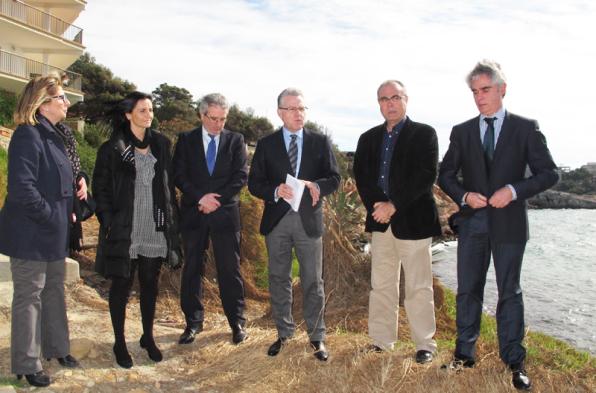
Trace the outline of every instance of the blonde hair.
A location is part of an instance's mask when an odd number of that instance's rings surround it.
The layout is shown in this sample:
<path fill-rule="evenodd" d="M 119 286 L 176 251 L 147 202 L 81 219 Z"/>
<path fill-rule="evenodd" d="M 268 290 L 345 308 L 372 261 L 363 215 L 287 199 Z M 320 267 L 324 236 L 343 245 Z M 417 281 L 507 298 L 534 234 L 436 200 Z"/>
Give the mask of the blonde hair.
<path fill-rule="evenodd" d="M 18 100 L 13 117 L 14 117 L 15 124 L 19 125 L 23 124 L 34 125 L 38 123 L 36 116 L 38 110 L 41 105 L 49 101 L 56 92 L 58 87 L 62 86 L 62 78 L 54 73 L 46 76 L 39 76 L 30 80 L 25 87 Z"/>

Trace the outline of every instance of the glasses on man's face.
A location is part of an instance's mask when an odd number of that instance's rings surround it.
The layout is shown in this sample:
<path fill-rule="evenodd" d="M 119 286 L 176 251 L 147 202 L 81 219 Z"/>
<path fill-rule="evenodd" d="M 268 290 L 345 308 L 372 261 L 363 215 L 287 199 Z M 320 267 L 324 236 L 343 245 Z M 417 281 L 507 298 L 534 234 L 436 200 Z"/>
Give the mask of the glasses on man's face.
<path fill-rule="evenodd" d="M 309 108 L 307 107 L 279 107 L 279 109 L 291 112 L 292 113 L 303 113 Z"/>
<path fill-rule="evenodd" d="M 64 102 L 68 101 L 68 99 L 65 94 L 60 95 L 52 96 L 51 99 L 58 99 L 63 101 Z"/>
<path fill-rule="evenodd" d="M 379 103 L 385 104 L 389 102 L 397 103 L 406 97 L 405 95 L 403 96 L 398 95 L 394 95 L 390 97 L 383 96 L 378 98 Z"/>
<path fill-rule="evenodd" d="M 222 122 L 222 123 L 226 121 L 227 119 L 227 117 L 219 117 L 211 116 L 207 114 L 203 115 L 210 120 L 217 123 L 218 122 Z"/>

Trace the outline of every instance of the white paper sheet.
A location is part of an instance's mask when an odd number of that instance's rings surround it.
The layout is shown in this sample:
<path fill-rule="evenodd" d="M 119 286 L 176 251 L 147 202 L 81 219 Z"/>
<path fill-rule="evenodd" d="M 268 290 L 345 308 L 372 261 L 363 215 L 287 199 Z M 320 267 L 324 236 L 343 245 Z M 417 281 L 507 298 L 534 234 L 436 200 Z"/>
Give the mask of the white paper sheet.
<path fill-rule="evenodd" d="M 291 187 L 293 196 L 292 199 L 284 198 L 290 205 L 292 209 L 296 212 L 298 212 L 305 186 L 303 182 L 289 174 L 287 174 L 286 180 L 286 184 Z"/>

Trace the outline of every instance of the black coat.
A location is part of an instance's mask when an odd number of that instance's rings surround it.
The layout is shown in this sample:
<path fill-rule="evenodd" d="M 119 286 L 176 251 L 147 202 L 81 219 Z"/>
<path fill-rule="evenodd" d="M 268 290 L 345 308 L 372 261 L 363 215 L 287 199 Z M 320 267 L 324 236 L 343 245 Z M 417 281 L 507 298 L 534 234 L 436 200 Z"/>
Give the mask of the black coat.
<path fill-rule="evenodd" d="M 490 237 L 492 242 L 525 243 L 529 236 L 526 200 L 531 197 L 553 186 L 558 180 L 555 164 L 547 147 L 545 138 L 536 121 L 507 112 L 497 142 L 489 175 L 486 167 L 480 133 L 478 116 L 454 127 L 451 134 L 449 148 L 441 164 L 439 178 L 439 185 L 459 207 L 466 192 L 477 192 L 489 198 L 494 192 L 508 184 L 513 186 L 517 194 L 517 199 L 505 207 L 497 209 L 488 206 L 489 228 Z M 526 177 L 526 167 L 529 167 L 532 173 L 531 177 Z M 461 170 L 462 180 L 457 176 Z"/>
<path fill-rule="evenodd" d="M 181 218 L 180 227 L 181 231 L 192 231 L 207 225 L 211 230 L 235 232 L 240 230 L 239 197 L 240 190 L 246 183 L 248 174 L 247 163 L 247 152 L 242 134 L 225 130 L 221 132 L 213 175 L 209 174 L 206 161 L 202 136 L 202 126 L 189 132 L 179 134 L 173 159 L 174 173 L 174 182 L 182 193 L 181 204 Z M 221 204 L 220 208 L 209 214 L 204 214 L 198 211 L 198 202 L 206 193 L 216 193 L 222 195 L 218 199 Z"/>
<path fill-rule="evenodd" d="M 398 239 L 413 240 L 441 235 L 441 230 L 432 188 L 437 174 L 438 146 L 436 133 L 433 128 L 425 124 L 414 122 L 407 118 L 403 127 L 399 134 L 390 164 L 389 181 L 389 196 L 385 195 L 378 183 L 380 169 L 381 151 L 384 135 L 387 131 L 385 123 L 375 127 L 360 135 L 355 155 L 353 167 L 357 188 L 367 212 L 365 230 L 369 232 L 376 231 L 385 232 L 389 225 L 376 222 L 372 217 L 374 203 L 391 200 L 397 211 L 392 217 L 390 223 L 393 235 Z"/>
<path fill-rule="evenodd" d="M 0 253 L 16 258 L 43 261 L 53 261 L 63 259 L 68 255 L 68 235 L 69 221 L 73 203 L 73 175 L 72 166 L 67 156 L 62 138 L 45 118 L 40 118 L 40 123 L 35 126 L 21 125 L 14 131 L 8 150 L 8 191 L 4 206 L 0 212 Z"/>
<path fill-rule="evenodd" d="M 282 197 L 276 203 L 274 197 L 274 191 L 281 183 L 285 183 L 287 174 L 292 173 L 291 166 L 285 145 L 282 129 L 259 140 L 254 155 L 249 174 L 248 185 L 249 191 L 255 196 L 265 201 L 265 206 L 260 227 L 261 234 L 265 235 L 269 234 L 291 207 Z M 300 203 L 299 212 L 304 229 L 309 237 L 321 237 L 323 232 L 323 221 L 322 203 L 323 197 L 335 191 L 338 187 L 340 178 L 335 157 L 332 150 L 330 141 L 325 135 L 304 129 L 301 164 L 298 172 L 300 179 L 317 183 L 320 189 L 320 199 L 316 205 L 312 207 L 312 199 L 309 192 L 305 189 Z"/>
<path fill-rule="evenodd" d="M 93 195 L 97 204 L 96 211 L 100 224 L 95 270 L 105 277 L 117 276 L 122 277 L 130 277 L 130 260 L 129 251 L 131 243 L 132 223 L 133 218 L 135 181 L 136 174 L 134 165 L 123 162 L 118 146 L 123 144 L 129 146 L 126 140 L 121 134 L 117 133 L 106 142 L 98 150 L 92 183 Z M 163 178 L 163 186 L 161 190 L 153 188 L 153 201 L 166 200 L 165 219 L 165 235 L 168 246 L 167 263 L 171 266 L 177 266 L 181 259 L 178 229 L 178 215 L 172 174 L 171 149 L 171 144 L 168 138 L 151 129 L 152 134 L 150 146 L 151 152 L 157 160 L 154 184 L 159 176 Z M 156 169 L 162 167 L 161 172 Z M 155 193 L 162 192 L 161 196 Z"/>

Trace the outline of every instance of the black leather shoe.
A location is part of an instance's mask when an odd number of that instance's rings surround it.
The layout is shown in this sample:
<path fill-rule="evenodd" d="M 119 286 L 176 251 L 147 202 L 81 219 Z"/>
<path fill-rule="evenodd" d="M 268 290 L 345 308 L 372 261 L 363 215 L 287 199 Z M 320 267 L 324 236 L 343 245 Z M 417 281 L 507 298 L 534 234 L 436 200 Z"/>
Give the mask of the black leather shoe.
<path fill-rule="evenodd" d="M 139 342 L 141 348 L 146 349 L 148 354 L 149 358 L 155 362 L 159 362 L 163 360 L 163 356 L 161 352 L 155 343 L 154 339 L 146 339 L 145 335 L 142 335 Z"/>
<path fill-rule="evenodd" d="M 513 364 L 509 366 L 512 372 L 512 383 L 515 388 L 519 390 L 523 390 L 527 391 L 531 390 L 531 386 L 532 387 L 530 378 L 528 377 L 524 367 L 523 363 L 519 363 L 517 364 Z"/>
<path fill-rule="evenodd" d="M 179 339 L 178 343 L 181 344 L 188 344 L 192 343 L 195 339 L 195 336 L 199 333 L 203 331 L 203 324 L 204 323 L 200 322 L 195 326 L 193 327 L 187 326 L 182 334 Z"/>
<path fill-rule="evenodd" d="M 314 350 L 315 350 L 314 355 L 318 360 L 323 361 L 327 361 L 329 356 L 329 354 L 323 341 L 311 341 L 310 343 Z"/>
<path fill-rule="evenodd" d="M 286 344 L 289 338 L 285 337 L 280 337 L 269 347 L 268 351 L 268 355 L 270 356 L 274 356 L 278 355 L 281 350 Z"/>
<path fill-rule="evenodd" d="M 248 335 L 246 330 L 245 327 L 240 324 L 239 324 L 232 327 L 232 342 L 235 344 L 239 344 L 247 339 Z"/>
<path fill-rule="evenodd" d="M 113 349 L 116 359 L 117 364 L 123 368 L 129 369 L 133 366 L 133 362 L 129 352 L 128 351 L 126 345 L 121 345 L 115 344 Z"/>
<path fill-rule="evenodd" d="M 70 368 L 74 368 L 79 367 L 79 363 L 76 358 L 75 358 L 71 355 L 69 354 L 64 357 L 62 357 L 56 358 L 60 365 L 64 367 Z M 52 358 L 47 358 L 48 361 L 52 360 L 50 359 Z"/>
<path fill-rule="evenodd" d="M 42 370 L 38 372 L 33 374 L 26 374 L 25 377 L 29 384 L 33 386 L 40 387 L 45 387 L 50 385 L 51 383 L 50 377 Z M 22 379 L 23 374 L 17 374 L 17 379 Z"/>
<path fill-rule="evenodd" d="M 416 362 L 420 364 L 423 364 L 432 362 L 433 358 L 433 354 L 429 351 L 425 350 L 420 350 L 416 352 L 415 357 Z"/>

